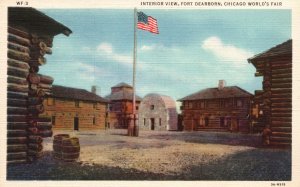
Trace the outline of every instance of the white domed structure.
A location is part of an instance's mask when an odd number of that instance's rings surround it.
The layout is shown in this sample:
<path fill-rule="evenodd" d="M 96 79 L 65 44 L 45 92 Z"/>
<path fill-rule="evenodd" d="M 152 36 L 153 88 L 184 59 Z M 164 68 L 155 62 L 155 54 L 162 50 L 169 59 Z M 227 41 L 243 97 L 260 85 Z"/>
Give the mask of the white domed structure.
<path fill-rule="evenodd" d="M 139 128 L 142 130 L 177 130 L 177 119 L 176 102 L 172 98 L 168 96 L 151 93 L 145 96 L 140 104 L 138 116 L 139 120 L 138 125 L 139 123 Z"/>

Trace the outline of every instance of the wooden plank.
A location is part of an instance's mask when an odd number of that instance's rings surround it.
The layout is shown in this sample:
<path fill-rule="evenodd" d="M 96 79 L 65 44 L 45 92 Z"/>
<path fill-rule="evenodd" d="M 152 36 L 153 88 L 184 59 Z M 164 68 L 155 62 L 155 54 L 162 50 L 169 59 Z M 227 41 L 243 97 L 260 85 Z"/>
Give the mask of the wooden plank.
<path fill-rule="evenodd" d="M 271 109 L 272 113 L 292 113 L 292 108 L 273 108 Z"/>
<path fill-rule="evenodd" d="M 279 79 L 272 79 L 272 84 L 279 83 L 292 83 L 292 78 L 283 78 Z"/>
<path fill-rule="evenodd" d="M 281 93 L 291 94 L 292 92 L 292 88 L 271 88 L 272 95 L 273 94 L 283 94 Z"/>
<path fill-rule="evenodd" d="M 292 78 L 292 73 L 286 73 L 284 74 L 272 74 L 272 78 L 278 79 L 281 78 Z"/>
<path fill-rule="evenodd" d="M 27 107 L 12 107 L 8 106 L 7 109 L 7 114 L 12 115 L 27 115 L 28 111 L 27 112 Z"/>
<path fill-rule="evenodd" d="M 7 161 L 18 160 L 26 160 L 27 154 L 26 152 L 19 152 L 15 153 L 8 153 L 7 156 Z"/>
<path fill-rule="evenodd" d="M 271 123 L 271 127 L 291 127 L 292 126 L 292 122 L 288 122 L 276 121 L 272 121 Z"/>
<path fill-rule="evenodd" d="M 282 103 L 285 102 L 283 103 L 292 102 L 292 98 L 272 98 L 271 96 L 271 102 L 274 103 Z"/>
<path fill-rule="evenodd" d="M 271 65 L 272 69 L 284 69 L 289 68 L 287 69 L 292 68 L 292 63 L 272 63 Z"/>
<path fill-rule="evenodd" d="M 291 133 L 292 132 L 292 128 L 290 127 L 271 127 L 271 130 L 277 132 L 282 132 Z"/>
<path fill-rule="evenodd" d="M 41 136 L 37 136 L 31 135 L 32 136 L 28 136 L 28 141 L 32 143 L 40 143 L 38 144 L 42 143 L 43 140 Z"/>
<path fill-rule="evenodd" d="M 40 76 L 38 74 L 34 73 L 29 73 L 28 78 L 27 76 L 28 81 L 32 84 L 36 84 L 40 83 Z"/>
<path fill-rule="evenodd" d="M 27 78 L 27 77 L 29 73 L 29 71 L 27 70 L 22 69 L 8 66 L 7 70 L 7 74 L 11 76 L 14 76 L 22 78 Z"/>
<path fill-rule="evenodd" d="M 28 163 L 27 159 L 23 159 L 25 160 L 12 160 L 5 162 L 9 165 L 22 164 Z"/>
<path fill-rule="evenodd" d="M 13 50 L 29 54 L 30 53 L 30 49 L 27 47 L 16 43 L 10 42 L 8 42 L 7 45 L 8 49 L 13 49 Z"/>
<path fill-rule="evenodd" d="M 26 136 L 24 137 L 7 137 L 7 144 L 11 145 L 12 144 L 27 144 L 28 140 Z"/>
<path fill-rule="evenodd" d="M 274 88 L 292 88 L 292 83 L 272 83 L 271 87 Z"/>
<path fill-rule="evenodd" d="M 27 144 L 15 144 L 13 145 L 7 145 L 7 153 L 18 152 L 26 152 L 27 150 Z"/>
<path fill-rule="evenodd" d="M 270 136 L 270 141 L 277 142 L 291 142 L 292 141 L 290 137 L 280 137 Z"/>
<path fill-rule="evenodd" d="M 21 69 L 26 70 L 28 71 L 30 67 L 28 63 L 26 62 L 21 61 L 12 59 L 10 58 L 7 59 L 7 64 L 10 66 Z"/>
<path fill-rule="evenodd" d="M 8 49 L 7 52 L 8 57 L 16 60 L 27 62 L 29 62 L 30 58 L 31 59 L 28 53 L 20 52 L 12 49 Z"/>
<path fill-rule="evenodd" d="M 280 93 L 278 94 L 272 94 L 271 97 L 274 98 L 292 98 L 292 94 L 290 93 Z"/>
<path fill-rule="evenodd" d="M 25 78 L 21 78 L 12 76 L 8 76 L 7 79 L 7 83 L 11 83 L 21 85 L 23 85 L 28 87 L 28 82 Z"/>
<path fill-rule="evenodd" d="M 27 136 L 27 131 L 25 130 L 7 130 L 7 137 L 22 137 Z"/>
<path fill-rule="evenodd" d="M 272 116 L 273 117 L 292 117 L 292 113 L 274 113 L 273 111 Z"/>
<path fill-rule="evenodd" d="M 29 40 L 30 38 L 30 34 L 28 32 L 24 31 L 21 30 L 10 26 L 8 26 L 8 33 L 10 33 L 21 37 Z"/>
<path fill-rule="evenodd" d="M 7 123 L 7 129 L 10 130 L 26 130 L 26 129 L 28 126 L 27 122 L 21 122 L 17 123 Z"/>
<path fill-rule="evenodd" d="M 38 74 L 40 77 L 40 82 L 45 84 L 49 84 L 49 85 L 53 83 L 54 79 L 52 77 L 40 74 Z"/>
<path fill-rule="evenodd" d="M 290 102 L 286 102 L 284 103 L 273 103 L 270 105 L 274 108 L 292 108 L 292 103 Z"/>
<path fill-rule="evenodd" d="M 8 41 L 14 42 L 25 46 L 31 46 L 31 43 L 29 39 L 21 37 L 22 36 L 18 36 L 14 34 L 10 33 L 8 33 Z"/>
<path fill-rule="evenodd" d="M 26 92 L 27 93 L 14 92 L 8 91 L 7 94 L 7 98 L 14 99 L 27 99 L 28 97 L 28 93 Z"/>
<path fill-rule="evenodd" d="M 27 120 L 27 116 L 25 115 L 8 115 L 7 118 L 7 122 L 26 122 Z"/>
<path fill-rule="evenodd" d="M 279 137 L 292 137 L 292 134 L 287 132 L 272 132 L 272 136 Z"/>
<path fill-rule="evenodd" d="M 290 117 L 273 117 L 272 115 L 271 120 L 272 121 L 285 122 L 292 122 L 292 118 Z"/>
<path fill-rule="evenodd" d="M 13 107 L 27 107 L 27 100 L 23 99 L 12 99 L 8 98 L 7 101 L 7 105 Z"/>
<path fill-rule="evenodd" d="M 292 68 L 288 68 L 286 69 L 272 69 L 272 78 L 273 76 L 273 75 L 278 74 L 276 75 L 281 74 L 288 74 L 292 73 Z"/>

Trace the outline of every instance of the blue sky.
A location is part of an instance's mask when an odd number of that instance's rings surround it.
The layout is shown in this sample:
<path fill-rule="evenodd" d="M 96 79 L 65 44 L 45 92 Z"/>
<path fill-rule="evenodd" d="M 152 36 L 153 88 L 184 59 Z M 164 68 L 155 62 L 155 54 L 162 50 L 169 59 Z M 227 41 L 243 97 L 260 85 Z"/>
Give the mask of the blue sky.
<path fill-rule="evenodd" d="M 218 80 L 225 79 L 228 86 L 236 85 L 252 93 L 257 89 L 261 89 L 261 78 L 254 77 L 255 69 L 252 65 L 247 63 L 247 59 L 258 53 L 262 52 L 291 38 L 291 10 L 285 10 L 160 10 L 145 9 L 140 11 L 157 19 L 160 34 L 157 35 L 138 29 L 137 36 L 137 94 L 142 97 L 149 93 L 158 93 L 171 96 L 176 100 L 199 90 L 210 87 L 217 87 Z M 42 9 L 41 11 L 70 28 L 74 32 L 68 37 L 61 34 L 54 38 L 53 54 L 46 56 L 48 63 L 40 68 L 42 73 L 54 77 L 54 84 L 80 88 L 90 90 L 92 85 L 97 85 L 102 97 L 110 93 L 110 87 L 120 82 L 125 82 L 132 84 L 133 29 L 133 10 L 125 9 Z"/>

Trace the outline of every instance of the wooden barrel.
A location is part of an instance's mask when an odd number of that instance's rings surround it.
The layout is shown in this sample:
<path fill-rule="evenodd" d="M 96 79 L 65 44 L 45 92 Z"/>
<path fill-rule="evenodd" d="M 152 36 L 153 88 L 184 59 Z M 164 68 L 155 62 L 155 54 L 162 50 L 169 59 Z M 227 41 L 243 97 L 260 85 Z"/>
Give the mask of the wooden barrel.
<path fill-rule="evenodd" d="M 78 159 L 80 154 L 80 148 L 79 139 L 77 137 L 73 137 L 71 138 L 64 138 L 62 141 L 62 159 L 65 161 L 74 161 Z"/>
<path fill-rule="evenodd" d="M 62 158 L 62 141 L 64 138 L 68 138 L 70 137 L 69 134 L 58 134 L 54 136 L 53 145 L 53 153 L 55 158 L 60 159 Z"/>

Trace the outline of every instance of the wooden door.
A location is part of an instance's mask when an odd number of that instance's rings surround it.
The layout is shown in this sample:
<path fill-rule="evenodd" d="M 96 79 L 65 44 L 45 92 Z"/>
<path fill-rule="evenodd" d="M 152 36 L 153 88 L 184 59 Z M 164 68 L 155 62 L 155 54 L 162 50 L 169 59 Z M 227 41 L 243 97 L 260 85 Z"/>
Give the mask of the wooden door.
<path fill-rule="evenodd" d="M 79 121 L 78 117 L 74 117 L 74 130 L 79 130 Z"/>
<path fill-rule="evenodd" d="M 154 130 L 155 128 L 155 118 L 151 118 L 151 130 Z"/>

